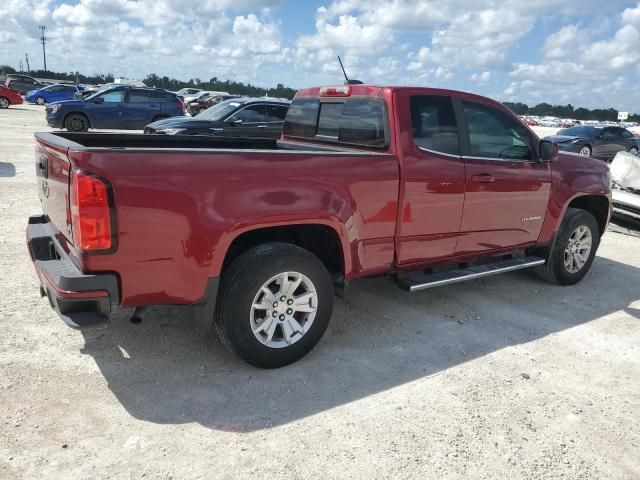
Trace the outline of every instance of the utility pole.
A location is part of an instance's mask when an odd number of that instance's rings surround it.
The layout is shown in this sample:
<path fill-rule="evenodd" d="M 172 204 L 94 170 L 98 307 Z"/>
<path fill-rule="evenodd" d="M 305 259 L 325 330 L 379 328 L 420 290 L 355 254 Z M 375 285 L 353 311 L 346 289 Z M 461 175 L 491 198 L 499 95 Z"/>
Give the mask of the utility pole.
<path fill-rule="evenodd" d="M 28 53 L 25 53 L 25 57 L 27 68 L 27 72 L 30 72 L 30 68 L 29 59 Z"/>
<path fill-rule="evenodd" d="M 43 50 L 44 71 L 46 72 L 47 71 L 46 58 L 46 38 L 45 33 L 46 27 L 40 24 L 39 28 L 41 32 L 41 42 Z"/>

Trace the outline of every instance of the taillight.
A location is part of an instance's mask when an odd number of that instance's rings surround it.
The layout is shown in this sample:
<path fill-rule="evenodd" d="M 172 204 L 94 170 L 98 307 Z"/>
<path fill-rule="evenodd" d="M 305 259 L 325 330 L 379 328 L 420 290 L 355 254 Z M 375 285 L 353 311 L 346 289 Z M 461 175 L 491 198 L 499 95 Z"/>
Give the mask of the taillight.
<path fill-rule="evenodd" d="M 71 212 L 74 242 L 75 246 L 85 252 L 109 250 L 114 246 L 112 237 L 111 212 L 109 197 L 110 193 L 108 184 L 99 178 L 77 171 L 73 171 L 71 177 Z"/>

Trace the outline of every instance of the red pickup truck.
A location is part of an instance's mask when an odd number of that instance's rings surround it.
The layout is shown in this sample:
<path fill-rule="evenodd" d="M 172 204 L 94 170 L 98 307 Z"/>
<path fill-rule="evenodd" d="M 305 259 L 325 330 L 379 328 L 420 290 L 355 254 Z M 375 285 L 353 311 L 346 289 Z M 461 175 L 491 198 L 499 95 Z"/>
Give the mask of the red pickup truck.
<path fill-rule="evenodd" d="M 402 288 L 413 291 L 533 266 L 546 279 L 564 285 L 577 283 L 589 270 L 611 213 L 611 181 L 607 164 L 581 156 L 561 153 L 553 143 L 542 141 L 508 109 L 487 98 L 454 91 L 427 88 L 344 85 L 300 90 L 291 104 L 280 141 L 121 134 L 37 133 L 36 168 L 43 215 L 30 218 L 27 231 L 29 249 L 41 283 L 41 292 L 70 327 L 81 328 L 108 325 L 113 307 L 130 308 L 154 304 L 192 305 L 197 322 L 206 331 L 215 329 L 226 346 L 252 365 L 269 368 L 286 365 L 302 357 L 318 343 L 330 320 L 334 292 L 343 295 L 349 281 L 368 276 L 386 274 Z"/>

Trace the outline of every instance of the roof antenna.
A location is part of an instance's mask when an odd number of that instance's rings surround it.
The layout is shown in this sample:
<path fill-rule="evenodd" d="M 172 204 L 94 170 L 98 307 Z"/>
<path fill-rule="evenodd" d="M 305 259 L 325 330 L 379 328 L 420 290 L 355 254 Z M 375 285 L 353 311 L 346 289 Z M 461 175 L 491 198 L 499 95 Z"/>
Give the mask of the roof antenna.
<path fill-rule="evenodd" d="M 343 73 L 346 81 L 345 80 L 345 85 L 350 85 L 363 84 L 363 82 L 359 80 L 351 79 L 349 79 L 347 75 L 342 62 L 340 56 L 337 56 L 338 60 Z"/>

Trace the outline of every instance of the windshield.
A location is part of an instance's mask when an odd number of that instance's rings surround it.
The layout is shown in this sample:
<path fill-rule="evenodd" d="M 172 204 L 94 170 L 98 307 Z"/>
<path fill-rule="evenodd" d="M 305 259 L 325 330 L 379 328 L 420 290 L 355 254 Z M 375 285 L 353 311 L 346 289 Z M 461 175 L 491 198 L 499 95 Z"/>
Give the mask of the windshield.
<path fill-rule="evenodd" d="M 205 120 L 210 120 L 215 121 L 222 120 L 230 114 L 238 107 L 244 103 L 236 100 L 227 100 L 216 105 L 200 113 L 194 117 Z"/>
<path fill-rule="evenodd" d="M 89 100 L 93 99 L 106 90 L 113 88 L 111 85 L 106 85 L 101 87 L 100 87 L 96 92 L 86 97 L 85 96 L 85 100 Z"/>
<path fill-rule="evenodd" d="M 567 136 L 586 137 L 590 137 L 598 130 L 594 127 L 584 126 L 579 127 L 574 127 L 562 130 L 557 134 Z"/>

